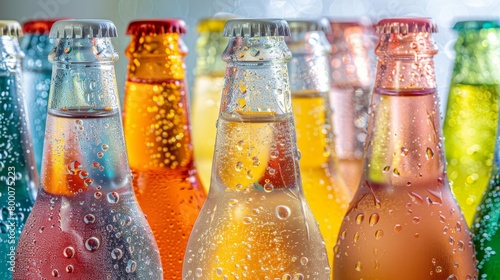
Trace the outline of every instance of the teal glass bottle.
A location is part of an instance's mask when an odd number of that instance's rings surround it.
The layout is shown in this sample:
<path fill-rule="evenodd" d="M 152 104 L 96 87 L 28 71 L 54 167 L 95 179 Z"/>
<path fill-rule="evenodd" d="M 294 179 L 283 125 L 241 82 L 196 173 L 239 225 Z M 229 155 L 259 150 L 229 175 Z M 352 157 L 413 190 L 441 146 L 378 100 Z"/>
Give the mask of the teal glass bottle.
<path fill-rule="evenodd" d="M 15 262 L 15 252 L 17 243 L 24 225 L 33 205 L 36 186 L 38 181 L 31 146 L 31 142 L 27 124 L 24 96 L 21 86 L 21 63 L 24 56 L 19 46 L 18 37 L 21 33 L 21 27 L 17 21 L 0 21 L 0 212 L 0 279 L 12 279 Z"/>

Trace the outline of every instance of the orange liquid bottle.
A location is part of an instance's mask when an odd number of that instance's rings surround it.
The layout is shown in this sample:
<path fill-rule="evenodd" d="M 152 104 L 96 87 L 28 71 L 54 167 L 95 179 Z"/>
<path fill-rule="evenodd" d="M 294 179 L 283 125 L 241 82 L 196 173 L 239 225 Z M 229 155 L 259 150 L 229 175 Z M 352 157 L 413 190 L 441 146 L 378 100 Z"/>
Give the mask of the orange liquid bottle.
<path fill-rule="evenodd" d="M 183 20 L 173 19 L 160 19 L 156 20 L 140 20 L 131 22 L 126 33 L 133 36 L 125 54 L 129 59 L 128 74 L 125 89 L 124 127 L 131 167 L 134 177 L 133 185 L 140 205 L 147 216 L 158 244 L 165 273 L 165 279 L 180 279 L 183 259 L 188 237 L 206 196 L 194 165 L 188 114 L 188 95 L 185 83 L 184 60 L 187 50 L 181 38 L 186 31 Z"/>
<path fill-rule="evenodd" d="M 379 57 L 372 102 L 373 114 L 369 125 L 365 159 L 362 180 L 349 208 L 341 228 L 335 252 L 334 273 L 336 279 L 477 279 L 477 271 L 471 235 L 463 215 L 450 189 L 446 176 L 433 59 L 437 49 L 431 35 L 438 30 L 430 19 L 408 18 L 404 19 L 386 19 L 378 23 L 377 31 L 380 36 L 376 52 Z"/>
<path fill-rule="evenodd" d="M 325 36 L 324 30 L 329 29 L 329 24 L 327 20 L 292 20 L 288 20 L 291 31 L 291 36 L 286 38 L 287 44 L 292 54 L 292 58 L 288 64 L 292 101 L 297 137 L 298 148 L 301 153 L 300 165 L 302 184 L 305 196 L 318 223 L 326 245 L 330 262 L 333 262 L 333 248 L 336 242 L 338 232 L 349 203 L 351 194 L 339 172 L 331 121 L 332 117 L 329 100 L 328 54 L 331 47 Z"/>
<path fill-rule="evenodd" d="M 337 155 L 339 159 L 339 169 L 346 183 L 352 194 L 356 192 L 361 177 L 364 147 L 369 116 L 368 111 L 371 95 L 371 88 L 373 80 L 373 61 L 369 54 L 373 49 L 373 41 L 370 37 L 371 33 L 366 23 L 362 21 L 345 21 L 330 19 L 331 30 L 325 34 L 332 45 L 330 65 L 331 69 L 330 82 L 330 104 L 333 111 L 333 125 L 336 138 L 335 142 Z"/>

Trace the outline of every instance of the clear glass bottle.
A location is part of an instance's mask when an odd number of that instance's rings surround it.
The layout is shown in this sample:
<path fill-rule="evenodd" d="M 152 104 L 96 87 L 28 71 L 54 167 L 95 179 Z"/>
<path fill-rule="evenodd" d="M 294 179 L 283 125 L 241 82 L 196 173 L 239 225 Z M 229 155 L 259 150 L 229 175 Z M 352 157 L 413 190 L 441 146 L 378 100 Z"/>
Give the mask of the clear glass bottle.
<path fill-rule="evenodd" d="M 365 278 L 376 279 L 475 279 L 477 273 L 472 238 L 466 222 L 451 191 L 446 177 L 433 57 L 438 51 L 431 34 L 437 31 L 436 25 L 428 18 L 384 19 L 377 24 L 377 32 L 380 36 L 376 51 L 378 63 L 372 102 L 372 114 L 368 130 L 367 146 L 362 181 L 350 205 L 339 234 L 338 244 L 335 248 L 336 257 L 334 270 L 335 278 L 344 280 Z"/>
<path fill-rule="evenodd" d="M 198 171 L 204 187 L 208 193 L 210 183 L 211 171 L 217 127 L 215 126 L 218 117 L 226 63 L 220 58 L 227 44 L 228 40 L 222 33 L 227 18 L 208 18 L 201 20 L 198 24 L 197 29 L 200 34 L 196 42 L 197 58 L 193 88 L 192 115 L 192 128 L 194 152 Z"/>
<path fill-rule="evenodd" d="M 50 87 L 52 70 L 52 66 L 47 57 L 54 48 L 54 39 L 48 37 L 52 24 L 59 19 L 46 19 L 44 20 L 32 20 L 24 22 L 23 27 L 23 31 L 24 35 L 21 42 L 21 48 L 25 54 L 23 66 L 23 89 L 25 92 L 27 107 L 27 111 L 29 122 L 29 128 L 32 138 L 35 161 L 38 173 L 41 169 L 46 118 L 47 116 L 47 104 Z"/>
<path fill-rule="evenodd" d="M 497 132 L 498 106 L 498 95 L 500 91 L 500 21 L 460 21 L 455 24 L 454 29 L 458 31 L 458 36 L 455 46 L 456 54 L 443 130 L 448 176 L 450 180 L 450 184 L 469 225 L 471 225 L 475 214 L 491 175 L 495 142 L 495 136 Z"/>
<path fill-rule="evenodd" d="M 292 101 L 298 148 L 301 154 L 300 165 L 302 185 L 305 196 L 318 223 L 326 245 L 329 261 L 333 262 L 333 248 L 336 242 L 339 229 L 349 204 L 351 195 L 339 172 L 332 127 L 332 115 L 329 100 L 329 66 L 328 55 L 331 51 L 331 47 L 325 36 L 325 30 L 329 29 L 329 20 L 287 20 L 291 31 L 291 36 L 286 38 L 287 45 L 293 55 L 288 64 Z"/>
<path fill-rule="evenodd" d="M 0 263 L 0 279 L 11 280 L 15 264 L 15 252 L 18 241 L 34 202 L 38 180 L 27 122 L 26 107 L 24 95 L 22 88 L 21 65 L 24 55 L 19 46 L 18 39 L 21 34 L 21 27 L 17 21 L 0 20 L 0 158 L 0 254 L 2 259 Z"/>
<path fill-rule="evenodd" d="M 287 65 L 291 55 L 283 37 L 290 34 L 286 21 L 275 19 L 240 19 L 227 21 L 223 34 L 230 38 L 222 59 L 227 62 L 226 75 L 219 117 L 211 187 L 206 201 L 190 236 L 183 268 L 183 279 L 216 279 L 248 277 L 254 279 L 329 279 L 330 270 L 324 244 L 317 224 L 303 194 L 300 180 L 299 161 L 291 103 Z"/>
<path fill-rule="evenodd" d="M 206 194 L 198 176 L 194 163 L 188 112 L 189 107 L 187 88 L 185 84 L 184 58 L 188 51 L 181 37 L 186 32 L 185 23 L 179 19 L 149 19 L 130 22 L 126 32 L 133 37 L 126 51 L 129 61 L 127 79 L 125 86 L 124 128 L 131 168 L 134 176 L 133 183 L 137 198 L 142 209 L 147 216 L 159 247 L 166 279 L 181 279 L 182 262 L 190 233 L 205 199 Z"/>
<path fill-rule="evenodd" d="M 365 21 L 345 20 L 330 19 L 331 31 L 326 33 L 328 39 L 332 46 L 330 65 L 331 72 L 330 81 L 331 85 L 330 92 L 330 100 L 333 113 L 333 125 L 336 138 L 336 150 L 339 161 L 340 172 L 345 180 L 348 187 L 352 194 L 356 192 L 361 178 L 364 147 L 367 126 L 369 121 L 369 107 L 371 96 L 371 89 L 374 77 L 373 68 L 374 63 L 371 55 L 374 45 L 371 29 Z"/>
<path fill-rule="evenodd" d="M 65 20 L 54 23 L 50 33 L 50 38 L 56 38 L 56 47 L 48 58 L 53 64 L 53 76 L 49 97 L 41 181 L 37 199 L 21 236 L 16 254 L 15 279 L 59 278 L 65 279 L 162 279 L 163 274 L 157 245 L 144 215 L 133 193 L 132 180 L 123 134 L 114 68 L 114 64 L 118 58 L 111 42 L 111 37 L 116 37 L 116 29 L 113 23 L 107 20 Z"/>

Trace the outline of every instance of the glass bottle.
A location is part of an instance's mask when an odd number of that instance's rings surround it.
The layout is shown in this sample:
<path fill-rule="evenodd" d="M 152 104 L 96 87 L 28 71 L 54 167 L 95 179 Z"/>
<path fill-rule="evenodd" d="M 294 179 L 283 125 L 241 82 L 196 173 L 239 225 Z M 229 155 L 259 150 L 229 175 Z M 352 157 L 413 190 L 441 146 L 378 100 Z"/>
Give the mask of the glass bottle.
<path fill-rule="evenodd" d="M 357 191 L 363 168 L 363 156 L 366 133 L 369 117 L 368 111 L 371 97 L 371 88 L 373 81 L 373 60 L 369 53 L 373 50 L 374 45 L 370 29 L 364 21 L 347 21 L 330 19 L 331 31 L 326 33 L 328 39 L 332 46 L 330 65 L 331 72 L 330 81 L 330 101 L 334 116 L 332 121 L 336 138 L 336 149 L 339 160 L 339 169 L 352 195 Z"/>
<path fill-rule="evenodd" d="M 221 96 L 221 92 L 223 87 L 225 68 L 225 63 L 221 58 L 222 53 L 227 45 L 228 39 L 222 35 L 223 28 L 227 19 L 223 18 L 209 18 L 201 20 L 198 24 L 197 29 L 200 34 L 196 43 L 197 59 L 193 89 L 192 126 L 193 141 L 195 157 L 200 177 L 207 192 L 210 185 L 210 180 L 216 133 L 216 123 L 219 111 Z"/>
<path fill-rule="evenodd" d="M 443 129 L 446 160 L 449 179 L 453 191 L 469 225 L 473 222 L 474 215 L 486 188 L 491 174 L 495 141 L 495 136 L 497 132 L 498 98 L 500 82 L 500 40 L 500 28 L 498 21 L 462 21 L 455 24 L 454 29 L 458 31 L 458 37 L 455 44 L 456 56 L 449 94 L 446 114 Z"/>
<path fill-rule="evenodd" d="M 190 236 L 183 268 L 183 279 L 218 279 L 247 277 L 253 279 L 329 279 L 330 270 L 324 245 L 318 226 L 304 197 L 300 181 L 299 156 L 296 143 L 287 65 L 291 56 L 284 39 L 290 33 L 286 21 L 277 19 L 239 19 L 227 21 L 223 35 L 229 37 L 229 43 L 222 57 L 227 63 L 226 74 L 219 117 L 211 185 L 209 194 Z"/>
<path fill-rule="evenodd" d="M 126 32 L 133 37 L 125 53 L 129 59 L 128 74 L 125 89 L 124 128 L 131 168 L 134 176 L 133 183 L 138 201 L 147 216 L 159 247 L 166 279 L 181 279 L 182 263 L 189 235 L 207 195 L 198 177 L 194 164 L 190 133 L 188 111 L 188 93 L 185 83 L 184 58 L 188 51 L 181 37 L 186 31 L 184 21 L 177 19 L 132 20 Z"/>
<path fill-rule="evenodd" d="M 49 32 L 52 24 L 59 19 L 48 19 L 44 20 L 34 20 L 26 21 L 23 25 L 23 31 L 24 35 L 21 44 L 21 48 L 25 54 L 23 66 L 23 88 L 25 93 L 29 123 L 29 129 L 31 133 L 34 153 L 37 170 L 41 171 L 44 136 L 47 111 L 47 104 L 51 80 L 52 66 L 48 60 L 48 56 L 53 49 L 54 45 L 54 39 L 49 38 Z"/>
<path fill-rule="evenodd" d="M 286 38 L 287 45 L 293 55 L 288 64 L 292 102 L 296 131 L 298 148 L 301 153 L 300 165 L 302 185 L 305 196 L 318 223 L 325 242 L 330 262 L 333 262 L 333 248 L 336 242 L 339 229 L 349 203 L 351 195 L 338 171 L 338 161 L 336 154 L 331 121 L 332 117 L 328 94 L 330 89 L 329 78 L 329 64 L 328 57 L 331 47 L 326 38 L 324 30 L 329 29 L 329 24 L 327 20 L 287 20 L 291 31 L 291 36 Z"/>
<path fill-rule="evenodd" d="M 436 91 L 433 57 L 438 51 L 431 33 L 437 32 L 436 26 L 429 18 L 403 18 L 399 19 L 384 19 L 377 24 L 377 32 L 380 36 L 376 51 L 378 62 L 372 101 L 372 116 L 369 124 L 363 175 L 361 183 L 351 203 L 341 228 L 337 245 L 335 249 L 336 258 L 334 264 L 335 279 L 475 279 L 477 275 L 475 256 L 470 232 L 458 205 L 451 192 L 446 176 L 440 128 L 440 116 Z"/>
<path fill-rule="evenodd" d="M 41 181 L 37 199 L 21 236 L 16 255 L 15 279 L 55 278 L 72 279 L 162 279 L 162 271 L 158 248 L 150 228 L 133 193 L 131 172 L 129 168 L 120 115 L 118 94 L 113 64 L 119 59 L 111 42 L 111 37 L 116 37 L 116 29 L 113 23 L 107 20 L 63 20 L 53 24 L 50 34 L 50 38 L 56 38 L 55 48 L 48 58 L 54 65 L 49 97 Z"/>
<path fill-rule="evenodd" d="M 19 46 L 18 39 L 21 34 L 21 27 L 17 21 L 0 20 L 0 147 L 0 259 L 0 279 L 12 279 L 15 262 L 15 252 L 18 241 L 34 202 L 38 180 L 33 157 L 30 134 L 27 126 L 26 105 L 22 88 L 21 63 L 24 55 Z"/>

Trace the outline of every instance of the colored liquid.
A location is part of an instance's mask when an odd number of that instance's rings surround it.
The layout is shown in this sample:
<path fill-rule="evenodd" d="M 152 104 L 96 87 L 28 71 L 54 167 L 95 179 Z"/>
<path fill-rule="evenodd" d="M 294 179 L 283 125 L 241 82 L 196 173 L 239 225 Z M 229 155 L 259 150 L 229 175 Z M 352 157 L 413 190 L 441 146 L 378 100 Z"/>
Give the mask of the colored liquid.
<path fill-rule="evenodd" d="M 37 169 L 40 173 L 42 162 L 43 148 L 47 111 L 48 98 L 51 80 L 51 71 L 31 71 L 33 70 L 23 72 L 23 88 L 25 91 L 27 111 L 29 118 L 29 130 L 31 134 L 33 146 L 35 162 L 36 162 Z"/>
<path fill-rule="evenodd" d="M 22 142 L 27 141 L 26 118 L 18 103 L 16 91 L 17 89 L 16 79 L 12 76 L 0 76 L 0 193 L 0 279 L 12 279 L 12 274 L 15 263 L 14 259 L 16 247 L 23 228 L 33 205 L 36 187 L 36 173 L 34 173 L 34 163 L 26 152 L 32 152 L 32 149 L 26 150 Z"/>
<path fill-rule="evenodd" d="M 371 96 L 370 89 L 347 86 L 345 87 L 332 87 L 330 94 L 330 102 L 333 112 L 332 117 L 335 136 L 335 140 L 337 155 L 339 159 L 339 166 L 342 175 L 351 193 L 354 194 L 358 187 L 362 171 L 362 163 L 367 126 L 369 121 L 368 110 Z"/>
<path fill-rule="evenodd" d="M 443 131 L 448 174 L 453 192 L 456 197 L 469 225 L 471 225 L 478 205 L 487 186 L 491 173 L 497 126 L 498 104 L 497 106 L 498 85 L 474 85 L 452 84 L 450 94 Z"/>
<path fill-rule="evenodd" d="M 216 124 L 219 113 L 220 103 L 222 92 L 224 77 L 201 75 L 197 75 L 194 85 L 192 115 L 192 125 L 193 143 L 196 162 L 200 177 L 207 192 L 210 185 L 211 170 L 217 129 Z"/>
<path fill-rule="evenodd" d="M 302 184 L 305 196 L 318 223 L 327 248 L 330 264 L 333 260 L 333 248 L 336 243 L 338 232 L 350 200 L 350 194 L 340 175 L 336 173 L 332 159 L 336 160 L 331 153 L 335 151 L 330 150 L 332 138 L 331 129 L 325 118 L 325 110 L 326 106 L 324 97 L 317 93 L 310 92 L 304 93 L 293 92 L 292 95 L 292 103 L 295 121 L 298 148 L 301 153 L 300 165 Z"/>
<path fill-rule="evenodd" d="M 42 186 L 19 243 L 16 266 L 15 279 L 37 279 L 42 278 L 77 279 L 162 279 L 163 274 L 155 240 L 148 224 L 133 194 L 125 146 L 121 133 L 121 121 L 117 110 L 49 110 L 47 121 L 47 139 L 44 150 L 44 166 L 42 170 Z"/>
<path fill-rule="evenodd" d="M 233 118 L 222 114 L 218 122 L 217 146 L 215 155 L 211 189 L 190 238 L 183 270 L 184 279 L 231 279 L 235 278 L 264 279 L 329 279 L 330 269 L 321 236 L 315 220 L 302 194 L 298 173 L 298 156 L 295 144 L 292 116 L 275 116 L 264 113 L 256 113 Z"/>
<path fill-rule="evenodd" d="M 152 229 L 160 250 L 160 254 L 166 279 L 181 279 L 182 265 L 187 244 L 190 233 L 205 199 L 205 192 L 201 185 L 192 160 L 192 152 L 188 127 L 187 108 L 183 107 L 184 89 L 178 81 L 167 81 L 154 84 L 128 81 L 126 87 L 124 128 L 131 168 L 134 176 L 133 184 L 138 201 L 147 217 Z"/>

